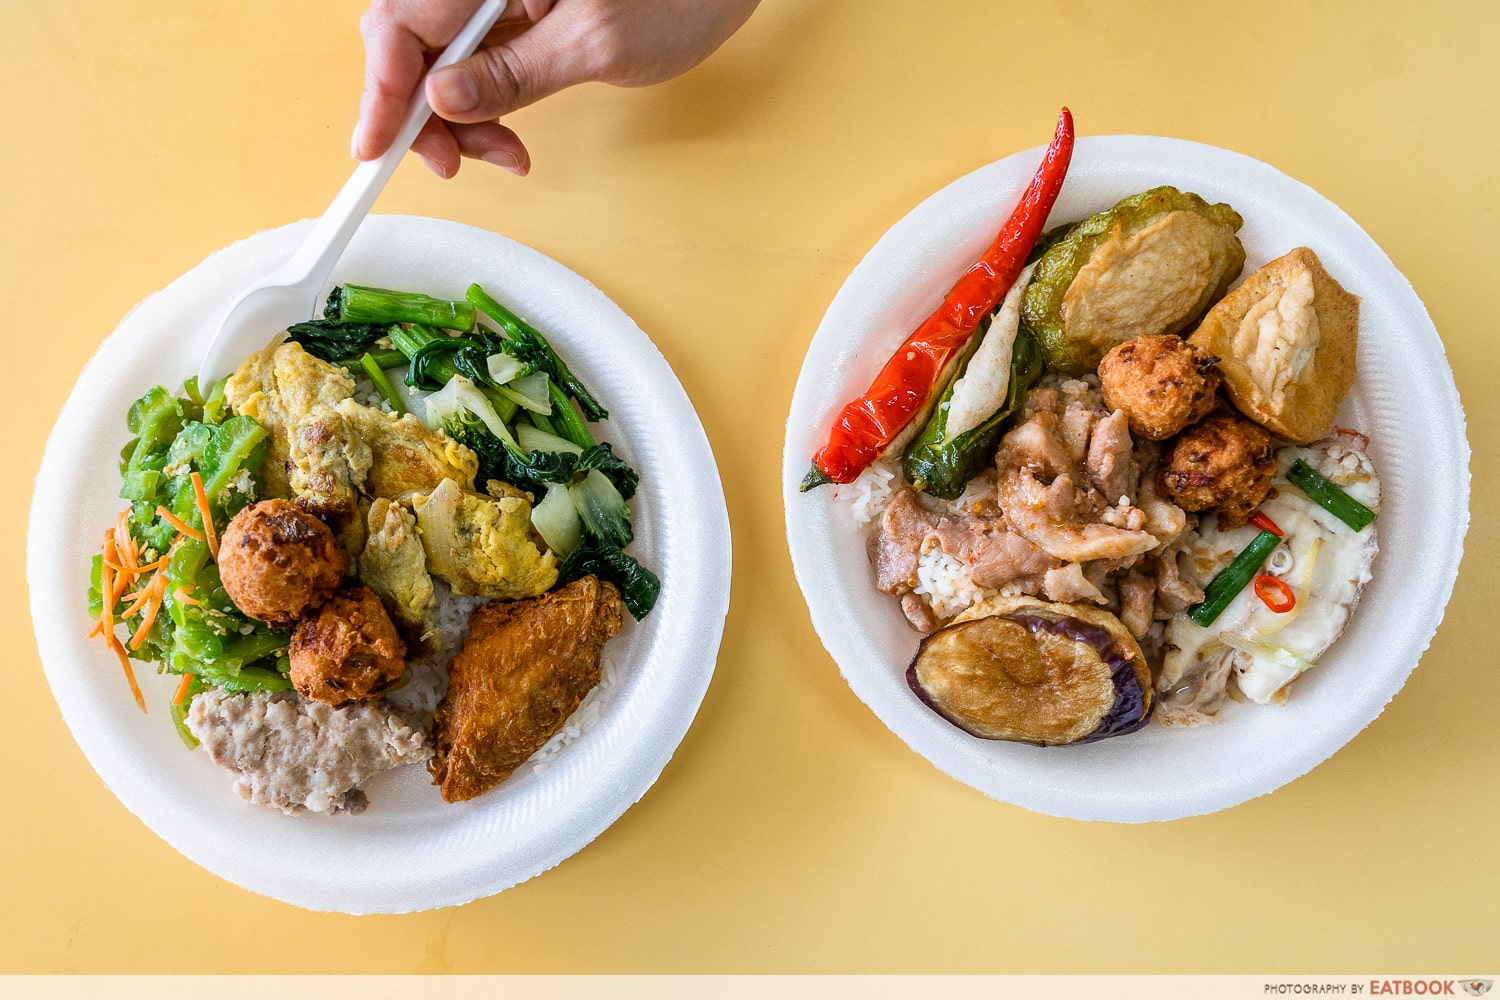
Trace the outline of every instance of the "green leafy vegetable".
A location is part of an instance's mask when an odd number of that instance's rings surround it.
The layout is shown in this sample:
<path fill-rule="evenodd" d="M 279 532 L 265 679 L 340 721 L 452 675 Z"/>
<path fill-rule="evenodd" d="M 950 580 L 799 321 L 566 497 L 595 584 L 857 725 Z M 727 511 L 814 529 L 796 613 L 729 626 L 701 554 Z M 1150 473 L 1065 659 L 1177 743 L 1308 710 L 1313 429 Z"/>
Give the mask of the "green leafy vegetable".
<path fill-rule="evenodd" d="M 347 284 L 334 288 L 327 300 L 324 311 L 326 320 L 343 323 L 387 324 L 398 323 L 415 323 L 438 328 L 465 331 L 473 329 L 475 321 L 475 308 L 467 302 L 444 300 L 417 293 L 402 292 L 366 286 Z"/>
<path fill-rule="evenodd" d="M 596 421 L 606 419 L 609 414 L 556 353 L 543 335 L 489 295 L 478 284 L 469 286 L 466 296 L 470 304 L 487 315 L 499 325 L 509 339 L 503 343 L 505 352 L 530 363 L 537 369 L 544 371 L 562 388 L 565 394 L 578 402 L 580 408 L 588 419 Z"/>
<path fill-rule="evenodd" d="M 559 569 L 559 583 L 565 583 L 592 574 L 616 584 L 628 610 L 636 620 L 641 620 L 652 610 L 660 594 L 661 584 L 656 575 L 618 547 L 591 535 L 586 528 L 583 542 L 564 559 Z"/>
<path fill-rule="evenodd" d="M 349 323 L 326 320 L 317 320 L 293 325 L 287 329 L 288 340 L 299 344 L 308 353 L 322 360 L 338 364 L 357 359 L 377 341 L 388 334 L 392 323 Z"/>

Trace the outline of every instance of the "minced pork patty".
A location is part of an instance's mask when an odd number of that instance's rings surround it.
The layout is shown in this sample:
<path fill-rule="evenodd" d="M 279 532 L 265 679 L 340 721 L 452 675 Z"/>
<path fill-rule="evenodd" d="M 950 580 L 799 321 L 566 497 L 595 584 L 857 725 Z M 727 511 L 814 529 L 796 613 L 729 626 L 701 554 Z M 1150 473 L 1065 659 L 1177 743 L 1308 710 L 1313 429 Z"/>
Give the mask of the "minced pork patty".
<path fill-rule="evenodd" d="M 194 697 L 186 724 L 217 764 L 237 773 L 236 790 L 250 802 L 275 807 L 290 815 L 302 811 L 359 813 L 368 803 L 358 786 L 376 774 L 403 764 L 424 762 L 432 753 L 422 732 L 380 702 L 364 701 L 338 708 L 300 698 L 292 692 L 234 694 L 213 688 Z"/>

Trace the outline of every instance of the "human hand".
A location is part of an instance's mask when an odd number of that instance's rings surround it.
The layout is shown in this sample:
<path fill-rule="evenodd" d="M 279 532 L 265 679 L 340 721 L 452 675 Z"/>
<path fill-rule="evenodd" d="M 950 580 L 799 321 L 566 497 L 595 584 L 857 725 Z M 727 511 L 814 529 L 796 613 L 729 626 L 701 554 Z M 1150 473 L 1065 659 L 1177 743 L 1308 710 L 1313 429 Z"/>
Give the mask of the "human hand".
<path fill-rule="evenodd" d="M 518 136 L 497 119 L 567 87 L 592 80 L 630 88 L 663 81 L 687 71 L 711 54 L 749 17 L 759 0 L 509 0 L 505 11 L 475 55 L 426 79 L 426 95 L 434 113 L 411 148 L 438 175 L 448 179 L 458 171 L 462 156 L 485 160 L 522 176 L 530 170 L 530 156 Z M 370 160 L 382 154 L 394 140 L 410 100 L 430 59 L 448 44 L 479 5 L 480 0 L 375 0 L 360 21 L 366 49 L 366 80 L 351 150 L 357 159 Z"/>

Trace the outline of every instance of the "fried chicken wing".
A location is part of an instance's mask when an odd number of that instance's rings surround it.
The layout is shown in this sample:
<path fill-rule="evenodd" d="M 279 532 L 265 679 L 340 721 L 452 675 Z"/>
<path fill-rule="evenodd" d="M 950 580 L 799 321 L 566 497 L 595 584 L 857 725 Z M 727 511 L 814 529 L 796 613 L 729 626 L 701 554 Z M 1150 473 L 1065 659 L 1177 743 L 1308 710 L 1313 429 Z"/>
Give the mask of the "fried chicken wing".
<path fill-rule="evenodd" d="M 602 647 L 620 629 L 622 603 L 616 587 L 589 575 L 533 600 L 485 603 L 473 613 L 464 647 L 449 664 L 450 689 L 436 709 L 433 734 L 436 752 L 428 767 L 446 802 L 472 799 L 503 781 L 550 739 L 600 679 Z"/>

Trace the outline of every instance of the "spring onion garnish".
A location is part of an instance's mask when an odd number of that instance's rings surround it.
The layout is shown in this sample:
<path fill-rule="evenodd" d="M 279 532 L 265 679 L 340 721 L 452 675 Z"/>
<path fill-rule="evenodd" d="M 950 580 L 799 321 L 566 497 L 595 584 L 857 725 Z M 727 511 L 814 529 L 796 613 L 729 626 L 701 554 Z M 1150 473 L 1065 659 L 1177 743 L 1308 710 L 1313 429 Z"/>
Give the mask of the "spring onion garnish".
<path fill-rule="evenodd" d="M 1297 459 L 1288 473 L 1288 480 L 1315 503 L 1356 531 L 1360 531 L 1372 522 L 1376 515 L 1373 511 L 1348 495 L 1343 489 L 1315 470 L 1302 459 Z"/>
<path fill-rule="evenodd" d="M 1205 600 L 1188 608 L 1187 615 L 1198 625 L 1206 627 L 1214 622 L 1257 573 L 1271 552 L 1282 541 L 1270 531 L 1262 530 L 1235 558 L 1227 567 L 1216 575 L 1205 590 Z"/>

